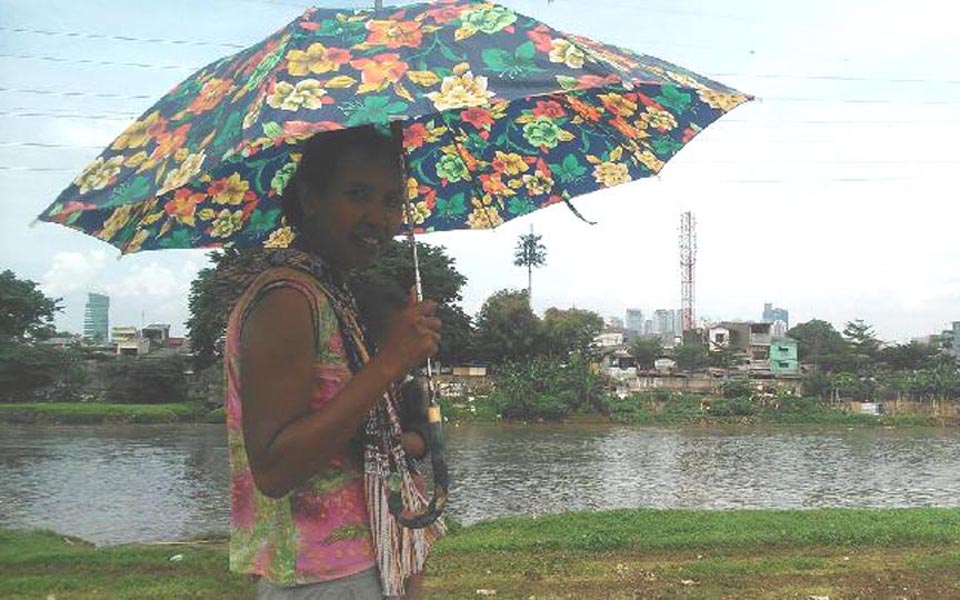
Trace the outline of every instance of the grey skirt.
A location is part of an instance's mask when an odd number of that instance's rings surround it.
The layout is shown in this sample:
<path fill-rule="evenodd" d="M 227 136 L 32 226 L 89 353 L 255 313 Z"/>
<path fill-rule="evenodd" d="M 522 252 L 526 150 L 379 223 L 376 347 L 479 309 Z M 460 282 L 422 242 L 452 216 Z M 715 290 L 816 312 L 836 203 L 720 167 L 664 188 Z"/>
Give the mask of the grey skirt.
<path fill-rule="evenodd" d="M 382 590 L 377 569 L 373 568 L 346 577 L 324 582 L 291 587 L 280 587 L 261 579 L 258 584 L 256 600 L 383 600 Z"/>

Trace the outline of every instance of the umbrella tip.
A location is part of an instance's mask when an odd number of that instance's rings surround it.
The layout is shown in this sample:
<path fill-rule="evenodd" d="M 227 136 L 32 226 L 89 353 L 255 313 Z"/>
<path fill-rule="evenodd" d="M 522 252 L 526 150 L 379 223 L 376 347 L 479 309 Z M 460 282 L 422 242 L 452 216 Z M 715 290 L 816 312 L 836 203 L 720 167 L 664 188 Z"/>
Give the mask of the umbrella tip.
<path fill-rule="evenodd" d="M 35 217 L 29 224 L 29 227 L 32 228 L 36 227 L 36 226 L 40 221 L 39 217 Z"/>

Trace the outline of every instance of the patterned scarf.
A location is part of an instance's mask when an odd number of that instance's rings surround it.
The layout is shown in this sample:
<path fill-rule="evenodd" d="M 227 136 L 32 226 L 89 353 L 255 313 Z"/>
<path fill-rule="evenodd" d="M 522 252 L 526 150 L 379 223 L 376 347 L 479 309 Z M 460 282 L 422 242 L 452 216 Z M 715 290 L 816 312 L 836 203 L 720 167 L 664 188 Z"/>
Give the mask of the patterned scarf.
<path fill-rule="evenodd" d="M 400 443 L 399 396 L 396 385 L 390 385 L 380 402 L 375 405 L 361 430 L 360 440 L 363 450 L 365 496 L 383 591 L 386 596 L 403 596 L 405 578 L 423 571 L 428 551 L 433 542 L 445 533 L 445 527 L 440 519 L 425 529 L 409 529 L 401 526 L 390 512 L 388 502 L 390 490 L 399 491 L 405 507 L 412 512 L 422 511 L 427 503 L 408 468 L 405 453 Z M 338 319 L 350 368 L 355 374 L 369 361 L 371 354 L 362 322 L 353 296 L 341 275 L 313 255 L 299 250 L 283 249 L 246 252 L 242 263 L 218 270 L 213 285 L 228 299 L 230 308 L 239 296 L 263 270 L 273 267 L 293 268 L 311 275 L 326 298 Z"/>

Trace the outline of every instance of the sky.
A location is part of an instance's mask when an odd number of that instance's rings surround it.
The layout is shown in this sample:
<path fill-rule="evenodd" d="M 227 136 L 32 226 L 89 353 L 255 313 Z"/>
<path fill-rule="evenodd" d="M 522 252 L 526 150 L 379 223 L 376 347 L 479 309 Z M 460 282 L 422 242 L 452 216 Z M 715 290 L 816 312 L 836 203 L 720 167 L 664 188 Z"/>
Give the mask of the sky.
<path fill-rule="evenodd" d="M 583 308 L 622 318 L 626 310 L 680 307 L 679 228 L 682 211 L 696 214 L 696 315 L 707 320 L 760 319 L 764 301 L 789 310 L 791 325 L 818 317 L 840 327 L 856 317 L 869 322 L 883 340 L 899 341 L 938 332 L 960 317 L 960 194 L 954 175 L 960 165 L 960 31 L 960 5 L 942 0 L 915 0 L 908 5 L 888 0 L 812 0 L 802 3 L 677 0 L 502 0 L 503 4 L 555 27 L 667 59 L 759 98 L 715 122 L 668 163 L 659 176 L 588 195 L 573 202 L 593 226 L 581 222 L 560 204 L 492 230 L 429 234 L 420 240 L 444 246 L 467 279 L 462 307 L 472 315 L 495 290 L 526 287 L 526 270 L 512 265 L 516 238 L 533 228 L 547 248 L 547 262 L 533 276 L 533 308 L 540 313 L 550 306 Z M 260 40 L 300 14 L 311 3 L 297 0 L 120 1 L 0 0 L 0 189 L 6 213 L 0 221 L 0 267 L 40 283 L 46 294 L 64 299 L 57 325 L 63 330 L 81 332 L 87 291 L 111 295 L 111 325 L 172 324 L 172 334 L 184 334 L 190 281 L 208 262 L 204 251 L 178 250 L 120 256 L 115 248 L 64 227 L 32 221 L 126 125 L 197 68 Z M 372 2 L 338 0 L 319 4 L 331 7 L 372 6 Z"/>

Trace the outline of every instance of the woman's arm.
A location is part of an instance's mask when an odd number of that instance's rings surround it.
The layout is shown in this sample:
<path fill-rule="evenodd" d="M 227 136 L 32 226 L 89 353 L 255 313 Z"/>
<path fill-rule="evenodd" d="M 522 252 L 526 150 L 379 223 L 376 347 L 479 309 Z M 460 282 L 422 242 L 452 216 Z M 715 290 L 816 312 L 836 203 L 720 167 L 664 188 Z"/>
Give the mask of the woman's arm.
<path fill-rule="evenodd" d="M 260 491 L 269 497 L 280 497 L 324 468 L 332 457 L 345 448 L 389 384 L 436 352 L 440 323 L 434 316 L 435 304 L 429 301 L 407 306 L 388 333 L 382 350 L 348 381 L 344 388 L 319 410 L 310 411 L 315 353 L 314 330 L 309 302 L 304 294 L 292 288 L 281 288 L 269 292 L 256 304 L 244 324 L 241 335 L 240 378 L 242 397 L 244 441 L 255 483 Z"/>

